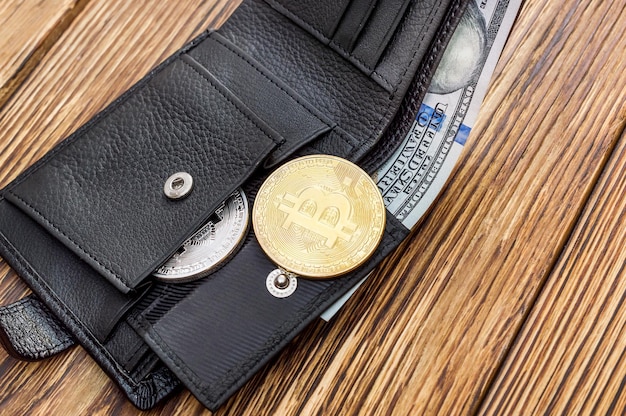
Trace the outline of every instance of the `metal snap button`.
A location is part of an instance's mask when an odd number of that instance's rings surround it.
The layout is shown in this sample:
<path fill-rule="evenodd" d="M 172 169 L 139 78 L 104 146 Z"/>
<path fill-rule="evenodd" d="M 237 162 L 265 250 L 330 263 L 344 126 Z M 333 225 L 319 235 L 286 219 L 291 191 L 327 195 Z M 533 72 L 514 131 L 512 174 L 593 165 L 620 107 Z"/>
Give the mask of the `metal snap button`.
<path fill-rule="evenodd" d="M 297 279 L 294 274 L 280 269 L 276 269 L 269 273 L 266 279 L 266 287 L 271 295 L 277 298 L 286 298 L 293 294 L 297 288 Z"/>
<path fill-rule="evenodd" d="M 189 195 L 193 188 L 193 179 L 191 175 L 185 172 L 177 172 L 169 177 L 166 181 L 164 187 L 164 192 L 166 196 L 170 199 L 175 200 L 181 199 Z"/>

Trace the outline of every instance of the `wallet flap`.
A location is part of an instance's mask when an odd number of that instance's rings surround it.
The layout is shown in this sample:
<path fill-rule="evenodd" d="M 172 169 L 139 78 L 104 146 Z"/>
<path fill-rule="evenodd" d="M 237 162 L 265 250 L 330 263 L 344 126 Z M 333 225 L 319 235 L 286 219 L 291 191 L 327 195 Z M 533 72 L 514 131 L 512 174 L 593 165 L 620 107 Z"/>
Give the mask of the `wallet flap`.
<path fill-rule="evenodd" d="M 236 97 L 213 78 L 187 63 L 183 55 L 161 67 L 131 94 L 126 94 L 100 114 L 93 123 L 78 131 L 20 178 L 4 194 L 6 199 L 18 206 L 123 292 L 130 292 L 176 251 L 189 236 L 205 222 L 223 200 L 249 177 L 281 140 L 278 134 L 255 115 Z M 164 185 L 169 176 L 178 172 L 187 172 L 193 179 L 194 188 L 187 198 L 172 201 L 164 193 Z"/>
<path fill-rule="evenodd" d="M 128 321 L 144 338 L 154 351 L 204 405 L 213 410 L 219 406 L 254 373 L 260 369 L 280 348 L 288 343 L 295 335 L 365 276 L 406 237 L 409 231 L 392 215 L 388 215 L 383 240 L 374 254 L 363 266 L 337 279 L 323 280 L 309 280 L 297 277 L 297 289 L 289 297 L 277 298 L 268 291 L 266 278 L 276 267 L 261 249 L 252 231 L 234 259 L 215 272 L 210 278 L 179 285 L 174 290 L 161 283 L 157 284 L 149 302 L 144 301 L 137 312 L 130 315 Z"/>
<path fill-rule="evenodd" d="M 124 295 L 74 253 L 68 251 L 66 246 L 8 201 L 0 199 L 0 246 L 7 261 L 23 276 L 30 276 L 30 287 L 44 302 L 47 307 L 54 310 L 55 305 L 60 305 L 82 323 L 90 335 L 103 342 L 107 339 L 123 315 L 136 304 L 141 292 Z M 141 289 L 143 293 L 148 289 L 147 285 Z"/>

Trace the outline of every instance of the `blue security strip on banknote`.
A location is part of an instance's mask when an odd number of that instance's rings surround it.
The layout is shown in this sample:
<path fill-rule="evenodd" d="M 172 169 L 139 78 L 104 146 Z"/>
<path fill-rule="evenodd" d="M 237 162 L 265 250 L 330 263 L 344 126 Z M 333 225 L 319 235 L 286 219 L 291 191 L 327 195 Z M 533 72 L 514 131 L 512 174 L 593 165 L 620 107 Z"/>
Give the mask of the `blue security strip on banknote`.
<path fill-rule="evenodd" d="M 472 129 L 464 124 L 462 124 L 459 129 L 456 136 L 455 137 L 454 141 L 459 144 L 463 146 L 464 146 L 471 130 Z"/>
<path fill-rule="evenodd" d="M 464 148 L 478 115 L 478 111 L 485 96 L 496 65 L 521 4 L 521 0 L 477 0 L 470 3 L 448 45 L 410 130 L 401 146 L 373 176 L 382 194 L 387 210 L 410 229 L 422 218 L 443 188 Z M 363 282 L 359 282 L 353 289 L 321 315 L 324 320 L 329 320 Z"/>
<path fill-rule="evenodd" d="M 379 169 L 375 175 L 375 179 L 382 194 L 387 210 L 409 228 L 413 227 L 429 206 L 421 202 L 426 198 L 429 202 L 433 200 L 443 186 L 441 178 L 447 179 L 451 166 L 446 161 L 451 157 L 456 161 L 461 151 L 470 128 L 462 123 L 457 106 L 452 106 L 446 102 L 436 102 L 431 106 L 423 102 L 410 131 L 402 145 L 383 167 Z M 456 138 L 461 130 L 463 134 L 461 143 Z"/>

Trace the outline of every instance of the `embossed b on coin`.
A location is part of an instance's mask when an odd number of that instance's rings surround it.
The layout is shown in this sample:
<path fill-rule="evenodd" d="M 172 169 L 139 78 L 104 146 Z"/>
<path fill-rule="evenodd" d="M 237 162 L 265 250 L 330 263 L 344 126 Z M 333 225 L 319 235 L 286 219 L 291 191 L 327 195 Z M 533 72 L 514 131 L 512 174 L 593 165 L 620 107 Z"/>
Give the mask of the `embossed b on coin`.
<path fill-rule="evenodd" d="M 351 162 L 334 156 L 314 155 L 296 159 L 282 166 L 269 176 L 259 190 L 253 209 L 253 227 L 259 243 L 268 256 L 279 266 L 299 276 L 320 279 L 335 277 L 353 270 L 365 262 L 375 250 L 381 240 L 385 223 L 385 210 L 381 194 L 372 179 L 363 171 Z"/>
<path fill-rule="evenodd" d="M 244 192 L 240 189 L 230 195 L 217 209 L 202 228 L 186 241 L 170 259 L 152 274 L 158 279 L 169 282 L 184 282 L 201 278 L 214 271 L 225 261 L 231 257 L 240 245 L 247 231 L 249 214 L 247 200 Z"/>

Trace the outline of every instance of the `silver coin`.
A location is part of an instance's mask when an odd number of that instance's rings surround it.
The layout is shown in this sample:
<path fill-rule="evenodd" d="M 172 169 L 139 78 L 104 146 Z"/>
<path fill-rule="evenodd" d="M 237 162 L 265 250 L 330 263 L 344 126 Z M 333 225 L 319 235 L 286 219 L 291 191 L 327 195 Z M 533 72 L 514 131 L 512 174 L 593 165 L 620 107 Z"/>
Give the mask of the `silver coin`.
<path fill-rule="evenodd" d="M 236 251 L 245 236 L 248 226 L 249 211 L 246 197 L 243 190 L 239 189 L 228 197 L 209 219 L 207 223 L 185 242 L 182 246 L 166 263 L 156 270 L 153 274 L 157 279 L 169 282 L 182 282 L 194 280 L 206 276 L 215 270 Z"/>

